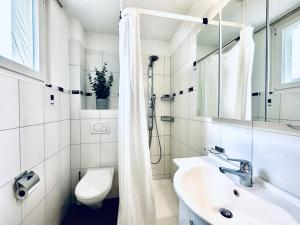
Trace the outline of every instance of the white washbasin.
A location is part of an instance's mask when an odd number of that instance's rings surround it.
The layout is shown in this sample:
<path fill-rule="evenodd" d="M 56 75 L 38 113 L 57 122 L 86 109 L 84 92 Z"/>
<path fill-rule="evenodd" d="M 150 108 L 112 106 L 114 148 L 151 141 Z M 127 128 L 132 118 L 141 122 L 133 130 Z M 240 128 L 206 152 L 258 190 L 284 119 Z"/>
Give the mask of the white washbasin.
<path fill-rule="evenodd" d="M 271 202 L 258 197 L 255 192 L 261 189 L 256 183 L 253 188 L 246 188 L 242 187 L 235 181 L 221 173 L 216 165 L 213 165 L 202 159 L 202 162 L 192 165 L 180 167 L 175 174 L 174 179 L 174 188 L 179 198 L 196 214 L 201 218 L 210 224 L 217 225 L 299 225 L 295 218 L 283 208 Z M 219 211 L 222 207 L 231 211 L 233 215 L 233 217 L 229 219 L 221 215 Z M 234 194 L 237 190 L 239 197 Z"/>

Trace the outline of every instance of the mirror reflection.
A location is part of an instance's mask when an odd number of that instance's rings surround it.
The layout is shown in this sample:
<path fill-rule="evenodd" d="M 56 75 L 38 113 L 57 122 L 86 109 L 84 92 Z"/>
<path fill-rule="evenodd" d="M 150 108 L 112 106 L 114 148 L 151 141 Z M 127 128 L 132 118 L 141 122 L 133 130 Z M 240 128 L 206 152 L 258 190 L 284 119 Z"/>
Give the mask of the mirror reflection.
<path fill-rule="evenodd" d="M 200 31 L 197 35 L 197 60 L 198 85 L 199 91 L 198 90 L 197 113 L 198 116 L 218 118 L 218 99 L 219 93 L 218 89 L 219 75 L 219 27 L 211 25 L 206 25 L 202 26 Z"/>
<path fill-rule="evenodd" d="M 232 0 L 222 9 L 222 20 L 233 22 L 236 27 L 232 27 L 222 24 L 222 71 L 220 83 L 220 117 L 225 119 L 248 120 L 264 120 L 264 101 L 265 79 L 265 59 L 266 39 L 265 35 L 266 15 L 266 0 L 246 0 L 242 1 L 238 0 Z"/>
<path fill-rule="evenodd" d="M 298 0 L 290 0 L 286 1 L 270 1 L 270 69 L 269 80 L 268 111 L 267 117 L 268 121 L 284 123 L 299 124 L 300 119 L 300 115 L 299 111 L 300 107 L 300 65 L 299 61 L 300 53 L 300 4 Z"/>

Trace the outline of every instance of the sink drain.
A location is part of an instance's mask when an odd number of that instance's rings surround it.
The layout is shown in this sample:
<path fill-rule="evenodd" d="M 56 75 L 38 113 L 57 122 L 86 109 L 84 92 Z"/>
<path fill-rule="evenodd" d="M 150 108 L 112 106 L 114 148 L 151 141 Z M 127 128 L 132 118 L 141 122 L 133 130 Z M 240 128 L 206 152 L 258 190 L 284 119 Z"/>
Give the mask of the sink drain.
<path fill-rule="evenodd" d="M 232 212 L 224 208 L 220 208 L 222 209 L 219 209 L 220 214 L 224 217 L 227 218 L 232 218 L 233 216 L 233 214 L 231 213 Z"/>

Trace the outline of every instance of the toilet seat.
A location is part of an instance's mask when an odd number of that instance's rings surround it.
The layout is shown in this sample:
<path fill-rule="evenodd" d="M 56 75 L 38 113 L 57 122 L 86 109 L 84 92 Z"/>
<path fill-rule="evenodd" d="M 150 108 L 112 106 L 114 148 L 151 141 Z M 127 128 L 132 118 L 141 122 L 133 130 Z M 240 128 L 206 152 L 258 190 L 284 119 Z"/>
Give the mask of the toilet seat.
<path fill-rule="evenodd" d="M 76 187 L 75 192 L 75 194 L 77 198 L 80 202 L 90 203 L 99 201 L 103 200 L 111 189 L 113 177 L 114 169 L 112 168 L 99 168 L 95 169 L 89 169 L 84 176 L 79 182 Z"/>

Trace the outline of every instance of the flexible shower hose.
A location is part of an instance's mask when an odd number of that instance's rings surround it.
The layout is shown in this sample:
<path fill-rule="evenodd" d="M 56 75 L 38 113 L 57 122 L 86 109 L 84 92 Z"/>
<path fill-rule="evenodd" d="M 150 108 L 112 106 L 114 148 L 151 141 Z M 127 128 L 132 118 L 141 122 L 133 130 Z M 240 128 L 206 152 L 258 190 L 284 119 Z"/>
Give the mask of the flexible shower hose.
<path fill-rule="evenodd" d="M 152 161 L 151 159 L 151 164 L 156 165 L 154 164 L 158 164 L 161 161 L 162 157 L 162 152 L 160 139 L 158 129 L 156 116 L 155 105 L 153 101 L 154 100 L 150 100 L 152 101 L 153 109 L 153 117 L 155 121 L 155 126 L 157 134 L 159 146 L 159 159 L 157 161 L 153 162 Z M 152 138 L 152 130 L 149 130 L 149 149 L 151 148 Z"/>

